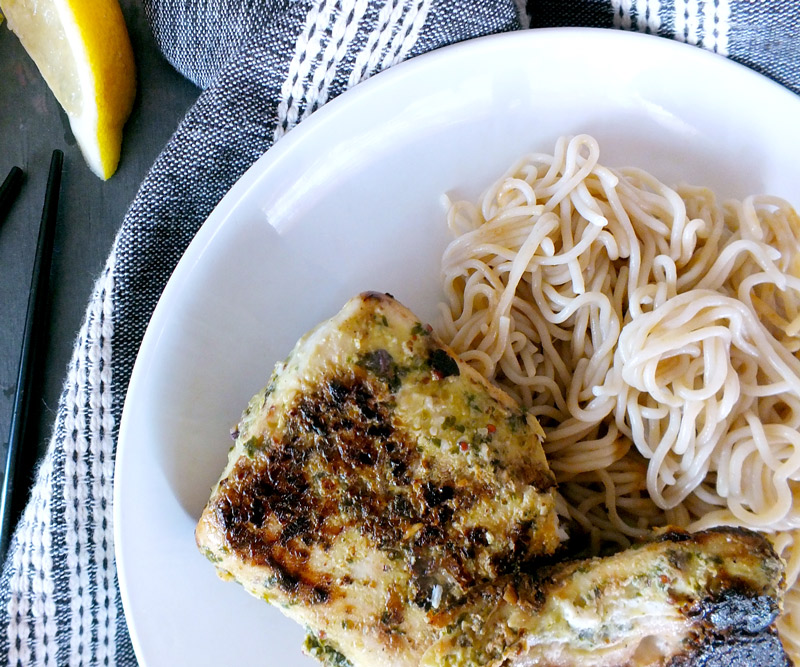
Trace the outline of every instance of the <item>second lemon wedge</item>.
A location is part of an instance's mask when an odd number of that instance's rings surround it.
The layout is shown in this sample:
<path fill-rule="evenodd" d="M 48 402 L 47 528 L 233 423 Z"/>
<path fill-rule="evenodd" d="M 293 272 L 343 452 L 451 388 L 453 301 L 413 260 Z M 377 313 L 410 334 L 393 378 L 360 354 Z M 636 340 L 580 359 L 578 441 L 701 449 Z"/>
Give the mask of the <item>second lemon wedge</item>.
<path fill-rule="evenodd" d="M 116 170 L 120 155 L 123 127 L 130 114 L 136 92 L 136 73 L 132 48 L 118 0 L 0 0 L 0 7 L 12 31 L 16 33 L 25 49 L 33 59 L 56 98 L 66 112 L 74 135 L 90 168 L 102 179 L 108 179 Z"/>

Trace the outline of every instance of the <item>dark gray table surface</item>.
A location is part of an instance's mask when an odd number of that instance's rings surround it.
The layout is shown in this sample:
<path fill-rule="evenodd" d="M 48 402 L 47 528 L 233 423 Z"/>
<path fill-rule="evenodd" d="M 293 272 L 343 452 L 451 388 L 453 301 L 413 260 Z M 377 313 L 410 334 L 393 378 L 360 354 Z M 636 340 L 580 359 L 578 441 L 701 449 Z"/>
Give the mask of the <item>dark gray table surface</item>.
<path fill-rule="evenodd" d="M 61 199 L 52 268 L 51 303 L 44 395 L 35 401 L 36 439 L 40 456 L 44 451 L 53 428 L 55 412 L 73 347 L 96 277 L 100 274 L 125 213 L 147 171 L 200 91 L 167 63 L 157 49 L 139 0 L 121 0 L 137 63 L 138 93 L 132 116 L 126 125 L 120 165 L 116 174 L 105 183 L 91 173 L 79 152 L 65 115 L 13 33 L 2 23 L 0 36 L 0 182 L 14 164 L 20 166 L 27 174 L 21 193 L 0 230 L 0 444 L 0 468 L 4 465 L 33 261 L 51 153 L 60 148 L 65 154 Z"/>

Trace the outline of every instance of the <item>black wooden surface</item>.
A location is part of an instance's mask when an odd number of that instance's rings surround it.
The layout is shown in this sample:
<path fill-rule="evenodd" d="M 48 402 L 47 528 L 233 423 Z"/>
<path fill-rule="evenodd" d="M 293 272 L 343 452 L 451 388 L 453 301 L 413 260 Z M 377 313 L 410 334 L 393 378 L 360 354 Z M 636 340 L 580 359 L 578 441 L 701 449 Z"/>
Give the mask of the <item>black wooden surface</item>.
<path fill-rule="evenodd" d="M 121 0 L 137 63 L 138 93 L 133 113 L 126 126 L 120 166 L 116 174 L 105 183 L 92 174 L 84 162 L 64 114 L 14 34 L 3 23 L 0 27 L 0 181 L 15 164 L 26 172 L 22 190 L 0 230 L 0 445 L 0 461 L 4 461 L 32 268 L 51 152 L 61 148 L 65 155 L 61 201 L 52 268 L 49 338 L 46 359 L 44 395 L 34 403 L 35 441 L 39 456 L 44 452 L 53 428 L 55 412 L 73 347 L 96 277 L 100 274 L 125 213 L 145 174 L 200 91 L 172 68 L 157 51 L 139 0 Z"/>

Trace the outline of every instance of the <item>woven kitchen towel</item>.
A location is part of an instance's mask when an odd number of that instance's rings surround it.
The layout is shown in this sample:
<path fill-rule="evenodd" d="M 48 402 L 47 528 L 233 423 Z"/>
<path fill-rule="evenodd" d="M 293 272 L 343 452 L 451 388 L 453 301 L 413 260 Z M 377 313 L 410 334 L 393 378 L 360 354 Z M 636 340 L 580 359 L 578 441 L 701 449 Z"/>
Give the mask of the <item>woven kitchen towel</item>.
<path fill-rule="evenodd" d="M 175 67 L 206 89 L 155 163 L 126 216 L 103 273 L 98 280 L 70 363 L 51 442 L 26 511 L 14 536 L 0 580 L 0 665 L 134 665 L 135 661 L 116 582 L 112 528 L 113 463 L 122 406 L 133 363 L 148 320 L 175 265 L 205 218 L 238 177 L 278 138 L 328 100 L 367 77 L 395 63 L 449 43 L 524 26 L 591 25 L 646 31 L 695 44 L 742 61 L 800 92 L 800 0 L 764 3 L 730 0 L 660 0 L 539 0 L 519 16 L 520 1 L 498 0 L 144 0 L 158 44 Z"/>
<path fill-rule="evenodd" d="M 656 34 L 698 46 L 727 57 L 755 69 L 800 94 L 800 2 L 796 0 L 528 0 L 527 8 L 531 15 L 530 27 L 590 26 L 626 29 Z"/>

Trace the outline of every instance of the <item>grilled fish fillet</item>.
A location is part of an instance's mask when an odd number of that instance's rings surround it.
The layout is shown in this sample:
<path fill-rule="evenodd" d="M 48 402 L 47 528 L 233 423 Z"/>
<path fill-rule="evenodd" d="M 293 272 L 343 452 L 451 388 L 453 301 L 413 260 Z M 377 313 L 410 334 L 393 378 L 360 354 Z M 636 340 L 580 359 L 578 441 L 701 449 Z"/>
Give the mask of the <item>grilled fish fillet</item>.
<path fill-rule="evenodd" d="M 782 562 L 762 535 L 741 529 L 721 527 L 692 535 L 674 530 L 654 541 L 609 557 L 563 563 L 538 570 L 534 575 L 506 576 L 488 586 L 477 586 L 466 599 L 430 620 L 446 628 L 442 636 L 424 656 L 420 667 L 618 667 L 668 666 L 673 667 L 785 667 L 791 664 L 772 625 L 781 608 L 784 582 Z"/>
<path fill-rule="evenodd" d="M 380 666 L 415 667 L 443 630 L 429 620 L 478 586 L 507 574 L 534 557 L 553 553 L 559 544 L 553 477 L 544 458 L 539 425 L 509 398 L 453 355 L 412 313 L 386 294 L 366 293 L 349 301 L 340 313 L 302 338 L 286 361 L 278 365 L 267 388 L 252 399 L 241 420 L 229 461 L 196 528 L 197 543 L 222 576 L 237 579 L 249 592 L 272 603 L 313 632 L 307 651 L 340 664 Z"/>

